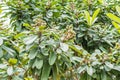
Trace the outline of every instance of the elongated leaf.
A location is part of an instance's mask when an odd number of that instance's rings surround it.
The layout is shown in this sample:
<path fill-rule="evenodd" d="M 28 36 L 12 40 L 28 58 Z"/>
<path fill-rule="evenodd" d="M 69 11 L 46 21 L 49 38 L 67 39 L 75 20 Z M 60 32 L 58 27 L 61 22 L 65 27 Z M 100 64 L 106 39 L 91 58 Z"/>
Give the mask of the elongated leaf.
<path fill-rule="evenodd" d="M 101 74 L 101 79 L 103 80 L 107 80 L 107 75 L 104 69 Z"/>
<path fill-rule="evenodd" d="M 105 65 L 111 69 L 115 66 L 109 62 L 105 62 Z"/>
<path fill-rule="evenodd" d="M 118 6 L 116 6 L 116 9 L 120 16 L 120 7 Z"/>
<path fill-rule="evenodd" d="M 2 48 L 9 53 L 9 54 L 13 56 L 15 52 L 15 51 L 10 48 L 6 46 L 2 45 Z"/>
<path fill-rule="evenodd" d="M 13 67 L 11 65 L 9 68 L 8 66 L 7 73 L 10 77 L 13 73 Z"/>
<path fill-rule="evenodd" d="M 38 60 L 35 61 L 35 65 L 37 69 L 41 69 L 43 65 L 43 60 L 36 59 Z"/>
<path fill-rule="evenodd" d="M 4 39 L 0 38 L 0 47 L 3 43 L 3 40 Z"/>
<path fill-rule="evenodd" d="M 104 67 L 105 71 L 110 71 L 112 69 L 110 67 L 105 65 Z"/>
<path fill-rule="evenodd" d="M 120 25 L 113 21 L 112 22 L 112 23 L 114 26 L 118 31 L 120 34 Z"/>
<path fill-rule="evenodd" d="M 19 76 L 15 76 L 14 75 L 13 80 L 24 80 L 19 77 Z M 30 79 L 29 78 L 29 80 L 30 80 Z"/>
<path fill-rule="evenodd" d="M 80 80 L 87 80 L 87 73 L 86 72 L 80 76 Z"/>
<path fill-rule="evenodd" d="M 112 21 L 112 23 L 116 29 L 119 29 L 120 27 L 116 22 Z"/>
<path fill-rule="evenodd" d="M 26 38 L 23 40 L 25 44 L 32 44 L 37 38 L 37 36 L 33 35 L 31 36 L 30 36 Z"/>
<path fill-rule="evenodd" d="M 41 79 L 39 80 L 48 80 L 49 74 L 50 74 L 51 66 L 50 67 L 49 63 L 45 62 L 44 63 L 42 71 Z"/>
<path fill-rule="evenodd" d="M 29 27 L 31 26 L 27 23 L 23 23 L 23 26 L 28 27 Z"/>
<path fill-rule="evenodd" d="M 92 67 L 90 66 L 91 67 L 87 67 L 87 73 L 91 76 L 92 76 L 94 72 Z"/>
<path fill-rule="evenodd" d="M 97 0 L 102 4 L 105 2 L 102 0 Z"/>
<path fill-rule="evenodd" d="M 15 27 L 18 32 L 20 32 L 22 28 L 22 24 L 20 23 L 18 22 L 20 21 L 16 21 L 15 23 Z"/>
<path fill-rule="evenodd" d="M 82 51 L 78 49 L 73 45 L 69 45 L 69 48 L 78 53 L 78 55 L 82 55 L 84 53 Z"/>
<path fill-rule="evenodd" d="M 100 8 L 98 8 L 94 13 L 92 17 L 92 25 L 96 20 L 96 18 L 99 12 L 100 12 Z"/>
<path fill-rule="evenodd" d="M 56 64 L 55 67 L 54 65 L 52 69 L 53 73 L 53 80 L 59 80 L 57 74 L 57 69 Z"/>
<path fill-rule="evenodd" d="M 91 19 L 90 15 L 88 11 L 83 12 L 85 13 L 85 17 L 88 24 L 89 25 L 91 26 Z"/>
<path fill-rule="evenodd" d="M 120 71 L 120 66 L 114 66 L 113 70 L 114 69 L 118 71 Z"/>
<path fill-rule="evenodd" d="M 51 52 L 49 58 L 49 64 L 52 65 L 54 64 L 57 57 L 56 54 Z"/>
<path fill-rule="evenodd" d="M 107 16 L 112 20 L 120 24 L 120 18 L 111 13 L 107 13 Z"/>
<path fill-rule="evenodd" d="M 34 59 L 38 52 L 36 48 L 35 48 L 31 50 L 28 56 L 30 59 Z"/>
<path fill-rule="evenodd" d="M 7 67 L 7 65 L 5 64 L 0 64 L 0 69 L 3 69 Z"/>
<path fill-rule="evenodd" d="M 3 55 L 3 52 L 1 48 L 0 49 L 0 59 Z"/>
<path fill-rule="evenodd" d="M 85 80 L 92 80 L 92 77 L 89 75 L 87 75 L 87 79 Z"/>
<path fill-rule="evenodd" d="M 31 0 L 23 0 L 27 3 Z"/>
<path fill-rule="evenodd" d="M 79 73 L 83 72 L 86 68 L 86 66 L 82 66 L 84 67 L 80 67 L 77 69 L 78 73 Z"/>
<path fill-rule="evenodd" d="M 0 13 L 2 13 L 2 9 L 0 7 Z"/>
<path fill-rule="evenodd" d="M 14 38 L 17 39 L 25 35 L 24 33 L 20 33 L 16 35 L 15 34 Z"/>
<path fill-rule="evenodd" d="M 69 48 L 69 46 L 65 43 L 60 43 L 60 48 L 65 52 L 67 52 Z"/>

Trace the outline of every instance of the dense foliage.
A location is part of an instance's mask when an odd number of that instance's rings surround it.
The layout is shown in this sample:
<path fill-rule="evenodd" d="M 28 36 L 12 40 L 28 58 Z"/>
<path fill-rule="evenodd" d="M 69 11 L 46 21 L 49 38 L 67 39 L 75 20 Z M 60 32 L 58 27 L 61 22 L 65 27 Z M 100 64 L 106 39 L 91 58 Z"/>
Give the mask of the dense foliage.
<path fill-rule="evenodd" d="M 0 7 L 1 18 L 0 23 L 0 59 L 1 57 L 0 64 L 0 80 L 119 80 L 120 76 L 120 17 L 120 6 L 119 8 L 120 0 L 4 0 Z M 4 20 L 9 18 L 11 22 L 7 25 L 4 25 Z"/>

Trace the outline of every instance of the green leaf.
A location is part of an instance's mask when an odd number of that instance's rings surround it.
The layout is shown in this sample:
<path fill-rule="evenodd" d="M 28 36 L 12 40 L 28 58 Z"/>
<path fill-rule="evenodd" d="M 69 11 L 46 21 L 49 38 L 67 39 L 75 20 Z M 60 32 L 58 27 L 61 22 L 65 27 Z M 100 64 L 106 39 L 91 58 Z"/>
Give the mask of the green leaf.
<path fill-rule="evenodd" d="M 26 23 L 23 23 L 23 26 L 27 29 L 31 29 L 32 28 L 30 24 Z"/>
<path fill-rule="evenodd" d="M 87 72 L 83 73 L 85 74 L 81 74 L 80 79 L 81 80 L 87 80 Z"/>
<path fill-rule="evenodd" d="M 15 51 L 12 49 L 6 46 L 2 45 L 1 47 L 11 55 L 14 56 Z"/>
<path fill-rule="evenodd" d="M 46 27 L 47 26 L 39 26 L 39 30 L 44 30 Z"/>
<path fill-rule="evenodd" d="M 69 48 L 69 46 L 65 43 L 60 43 L 60 48 L 65 52 L 67 52 Z"/>
<path fill-rule="evenodd" d="M 61 52 L 62 54 L 62 50 L 59 48 L 55 51 L 60 54 Z"/>
<path fill-rule="evenodd" d="M 38 52 L 39 51 L 35 48 L 34 47 L 31 51 L 30 49 L 30 52 L 28 56 L 29 59 L 34 59 L 36 56 Z"/>
<path fill-rule="evenodd" d="M 57 76 L 58 72 L 57 74 L 57 69 L 56 64 L 55 67 L 54 65 L 52 69 L 53 73 L 53 80 L 59 80 Z"/>
<path fill-rule="evenodd" d="M 20 32 L 22 28 L 22 25 L 20 24 L 23 24 L 18 21 L 15 22 L 15 27 L 18 32 Z"/>
<path fill-rule="evenodd" d="M 112 22 L 112 23 L 114 26 L 118 31 L 120 34 L 120 25 L 113 21 Z"/>
<path fill-rule="evenodd" d="M 84 53 L 82 51 L 78 49 L 73 45 L 69 45 L 69 48 L 78 53 L 78 55 L 82 55 Z"/>
<path fill-rule="evenodd" d="M 0 50 L 0 58 L 3 57 L 3 52 L 1 47 Z"/>
<path fill-rule="evenodd" d="M 31 0 L 32 2 L 36 2 L 36 0 Z"/>
<path fill-rule="evenodd" d="M 91 19 L 90 15 L 88 11 L 83 12 L 85 13 L 85 17 L 87 22 L 90 27 L 91 25 Z"/>
<path fill-rule="evenodd" d="M 81 67 L 83 66 L 79 67 L 77 70 L 79 74 L 80 73 L 83 72 L 86 68 L 86 66 Z"/>
<path fill-rule="evenodd" d="M 3 43 L 3 40 L 4 39 L 0 38 L 0 47 Z"/>
<path fill-rule="evenodd" d="M 105 71 L 110 71 L 111 69 L 111 68 L 105 65 L 104 66 Z"/>
<path fill-rule="evenodd" d="M 23 0 L 27 3 L 31 0 Z"/>
<path fill-rule="evenodd" d="M 18 76 L 14 76 L 13 79 L 14 80 L 24 80 Z"/>
<path fill-rule="evenodd" d="M 92 17 L 92 25 L 96 20 L 96 18 L 99 12 L 100 12 L 100 8 L 98 8 L 94 13 Z"/>
<path fill-rule="evenodd" d="M 102 0 L 97 0 L 102 4 L 105 2 Z"/>
<path fill-rule="evenodd" d="M 31 26 L 27 23 L 23 23 L 23 26 L 28 27 L 29 27 Z"/>
<path fill-rule="evenodd" d="M 101 73 L 101 79 L 103 80 L 107 80 L 107 75 L 104 69 Z"/>
<path fill-rule="evenodd" d="M 44 63 L 42 71 L 41 79 L 39 80 L 48 80 L 49 75 L 51 70 L 51 65 L 50 67 L 49 63 L 45 62 Z"/>
<path fill-rule="evenodd" d="M 57 57 L 57 55 L 55 53 L 51 52 L 49 58 L 49 64 L 52 65 L 54 64 Z"/>
<path fill-rule="evenodd" d="M 9 58 L 9 62 L 8 60 L 9 64 L 13 65 L 17 64 L 18 60 L 14 58 Z"/>
<path fill-rule="evenodd" d="M 87 68 L 87 73 L 91 76 L 92 76 L 94 72 L 92 66 L 88 67 Z"/>
<path fill-rule="evenodd" d="M 116 6 L 116 9 L 119 15 L 120 15 L 120 7 L 118 6 Z"/>
<path fill-rule="evenodd" d="M 28 44 L 26 45 L 31 44 L 37 39 L 37 36 L 35 35 L 31 35 L 33 36 L 30 36 L 26 38 L 23 40 L 25 44 Z"/>
<path fill-rule="evenodd" d="M 105 65 L 111 69 L 115 66 L 109 62 L 105 62 Z"/>
<path fill-rule="evenodd" d="M 5 64 L 0 64 L 0 69 L 3 69 L 7 67 L 7 65 Z"/>
<path fill-rule="evenodd" d="M 7 73 L 10 77 L 13 73 L 13 67 L 11 66 L 9 66 L 7 70 Z"/>
<path fill-rule="evenodd" d="M 18 39 L 26 34 L 22 33 L 18 33 L 20 34 L 17 34 L 13 37 L 16 39 Z"/>
<path fill-rule="evenodd" d="M 34 65 L 35 65 L 37 69 L 41 69 L 43 65 L 43 60 L 37 59 L 36 58 Z"/>
<path fill-rule="evenodd" d="M 106 15 L 112 20 L 120 24 L 120 18 L 111 13 L 107 13 Z"/>
<path fill-rule="evenodd" d="M 92 77 L 89 75 L 87 75 L 87 80 L 92 80 Z"/>
<path fill-rule="evenodd" d="M 0 7 L 0 13 L 2 13 L 2 9 Z"/>
<path fill-rule="evenodd" d="M 116 65 L 118 66 L 114 66 L 113 70 L 114 69 L 118 71 L 120 71 L 120 66 Z"/>

